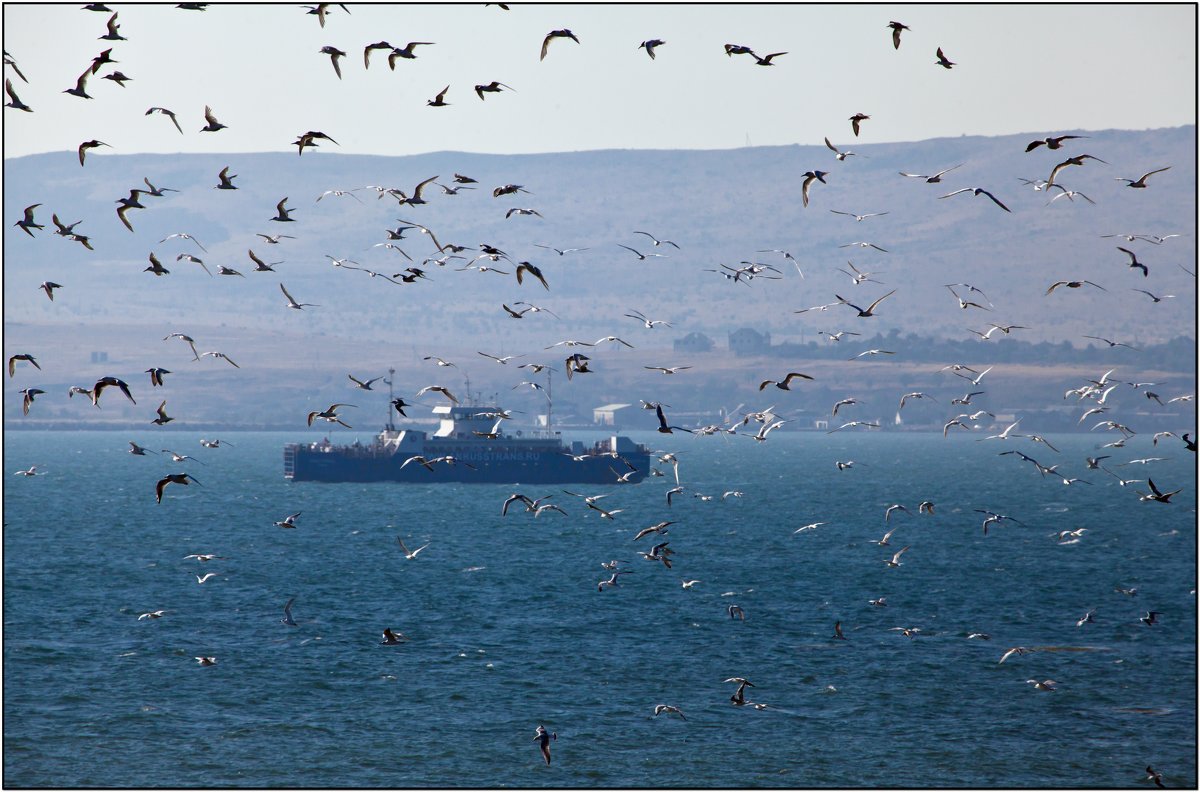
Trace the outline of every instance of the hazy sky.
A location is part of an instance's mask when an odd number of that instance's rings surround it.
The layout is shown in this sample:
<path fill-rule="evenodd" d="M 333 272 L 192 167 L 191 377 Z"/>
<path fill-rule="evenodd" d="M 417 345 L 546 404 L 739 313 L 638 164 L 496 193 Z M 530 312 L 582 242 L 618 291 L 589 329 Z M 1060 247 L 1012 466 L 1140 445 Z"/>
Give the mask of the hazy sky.
<path fill-rule="evenodd" d="M 286 151 L 303 130 L 322 130 L 339 141 L 341 153 L 397 155 L 446 150 L 505 154 L 617 148 L 732 148 L 751 145 L 820 144 L 825 135 L 842 147 L 966 134 L 1052 133 L 1072 129 L 1142 129 L 1195 123 L 1196 5 L 669 5 L 511 5 L 511 11 L 485 5 L 363 5 L 331 8 L 325 28 L 296 4 L 219 6 L 197 13 L 165 5 L 112 5 L 127 41 L 101 41 L 109 14 L 81 10 L 81 5 L 6 4 L 3 9 L 5 47 L 30 83 L 4 70 L 33 114 L 4 109 L 4 156 L 67 150 L 92 137 L 110 144 L 114 153 Z M 369 71 L 362 66 L 364 45 L 383 40 L 402 48 L 409 40 L 436 42 L 388 70 L 386 49 L 373 52 Z M 111 46 L 118 64 L 106 66 L 87 83 L 91 101 L 63 93 L 101 50 Z M 760 54 L 783 52 L 770 67 L 758 67 L 749 56 L 726 57 L 724 43 L 746 44 Z M 543 62 L 537 58 L 545 33 L 565 26 L 581 41 L 555 40 Z M 471 88 L 494 79 L 514 88 L 480 101 Z M 326 44 L 345 50 L 340 81 L 320 48 Z M 200 134 L 206 103 L 228 129 Z M 153 105 L 177 112 L 184 135 L 163 115 L 143 115 Z M 858 111 L 871 116 L 855 141 L 847 119 Z M 651 37 L 666 40 L 653 61 L 637 45 Z M 891 44 L 890 19 L 908 24 L 898 51 Z M 958 65 L 948 72 L 934 64 L 938 46 Z M 118 69 L 132 79 L 124 88 L 100 77 Z M 447 108 L 425 106 L 448 83 Z"/>

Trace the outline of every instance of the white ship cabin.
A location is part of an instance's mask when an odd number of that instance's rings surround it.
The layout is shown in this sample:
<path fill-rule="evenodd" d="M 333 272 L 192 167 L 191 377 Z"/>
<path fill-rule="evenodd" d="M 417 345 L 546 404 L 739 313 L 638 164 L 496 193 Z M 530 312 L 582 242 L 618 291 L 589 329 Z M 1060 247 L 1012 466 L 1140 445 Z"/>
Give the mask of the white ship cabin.
<path fill-rule="evenodd" d="M 473 432 L 489 433 L 498 420 L 498 409 L 494 407 L 483 407 L 440 405 L 433 408 L 432 412 L 440 417 L 440 424 L 432 436 L 436 438 L 464 439 L 475 440 L 480 439 Z"/>

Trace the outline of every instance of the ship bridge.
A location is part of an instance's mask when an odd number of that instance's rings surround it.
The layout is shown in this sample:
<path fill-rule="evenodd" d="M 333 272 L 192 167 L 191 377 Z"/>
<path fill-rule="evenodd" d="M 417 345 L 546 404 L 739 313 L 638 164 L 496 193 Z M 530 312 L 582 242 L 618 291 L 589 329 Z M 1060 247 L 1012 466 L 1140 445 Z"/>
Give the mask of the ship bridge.
<path fill-rule="evenodd" d="M 440 424 L 432 436 L 436 438 L 463 439 L 477 439 L 473 432 L 488 433 L 498 420 L 499 409 L 495 407 L 478 407 L 455 405 L 440 405 L 433 408 L 432 412 L 440 417 Z"/>

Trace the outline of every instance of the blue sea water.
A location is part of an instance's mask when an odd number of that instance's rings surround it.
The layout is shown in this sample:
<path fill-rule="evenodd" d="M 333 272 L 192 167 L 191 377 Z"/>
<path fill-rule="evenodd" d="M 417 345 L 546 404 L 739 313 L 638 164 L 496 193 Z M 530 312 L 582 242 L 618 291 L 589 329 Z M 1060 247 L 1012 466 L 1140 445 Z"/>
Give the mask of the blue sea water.
<path fill-rule="evenodd" d="M 621 511 L 608 521 L 556 486 L 294 484 L 282 478 L 282 446 L 296 435 L 236 432 L 218 449 L 201 448 L 194 432 L 11 432 L 5 434 L 3 637 L 4 785 L 26 787 L 682 787 L 1141 787 L 1146 764 L 1161 770 L 1168 786 L 1196 787 L 1196 458 L 1175 441 L 1158 444 L 1139 434 L 1105 461 L 1121 474 L 1183 491 L 1168 504 L 1139 501 L 1135 489 L 1083 464 L 1102 441 L 1089 435 L 1050 436 L 1059 454 L 1022 438 L 1003 442 L 924 434 L 774 433 L 761 445 L 743 437 L 633 435 L 654 448 L 676 452 L 684 493 L 665 503 L 674 473 L 639 484 L 567 488 L 610 495 L 599 504 Z M 499 513 L 511 493 L 553 497 L 569 514 Z M 1067 486 L 1002 451 L 1014 448 L 1092 483 Z M 130 440 L 194 455 L 197 463 L 126 454 Z M 170 487 L 157 505 L 153 486 L 162 475 L 184 469 L 201 483 Z M 670 570 L 635 553 L 665 539 L 676 552 Z M 628 561 L 618 588 L 596 591 L 609 559 Z M 547 768 L 532 737 L 539 723 L 558 736 Z M 768 708 L 731 706 L 734 675 L 750 679 L 747 698 Z M 638 529 L 671 519 L 668 536 L 632 541 Z M 1013 516 L 983 534 L 980 508 Z M 384 626 L 410 637 L 400 647 L 379 644 Z M 297 628 L 281 624 L 283 604 L 293 596 Z M 1060 545 L 1056 532 L 1086 527 L 1076 544 Z M 687 720 L 652 713 L 659 703 L 679 706 Z M 430 544 L 412 561 L 398 552 L 397 535 L 411 548 Z M 1028 680 L 1055 680 L 1057 692 L 1038 692 Z M 1153 627 L 1138 621 L 1148 609 L 1163 614 Z M 272 524 L 301 511 L 293 531 Z M 1014 645 L 1036 650 L 997 662 Z M 924 499 L 936 503 L 934 515 L 916 513 Z M 893 527 L 890 548 L 871 544 Z M 744 608 L 745 621 L 728 616 L 730 603 Z M 139 621 L 138 614 L 160 609 L 164 618 Z M 34 463 L 45 475 L 13 476 Z M 884 562 L 906 545 L 899 568 Z M 224 556 L 201 565 L 190 553 Z M 1154 455 L 1165 461 L 1115 466 Z M 883 517 L 895 502 L 911 510 Z M 838 620 L 848 640 L 831 639 Z M 894 627 L 921 628 L 908 639 Z M 1096 622 L 1075 624 L 1091 608 Z"/>

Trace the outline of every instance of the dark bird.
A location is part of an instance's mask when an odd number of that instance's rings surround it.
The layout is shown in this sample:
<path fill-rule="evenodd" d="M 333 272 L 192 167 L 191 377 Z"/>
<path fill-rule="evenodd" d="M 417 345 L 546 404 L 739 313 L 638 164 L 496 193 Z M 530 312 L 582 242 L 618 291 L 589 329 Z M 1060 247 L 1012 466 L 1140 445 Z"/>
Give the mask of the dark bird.
<path fill-rule="evenodd" d="M 654 51 L 656 47 L 664 45 L 666 42 L 659 39 L 650 39 L 652 40 L 643 41 L 638 48 L 645 49 L 648 55 L 651 59 L 655 59 L 656 56 Z"/>
<path fill-rule="evenodd" d="M 1069 166 L 1082 166 L 1085 159 L 1093 159 L 1104 164 L 1109 164 L 1098 158 L 1088 154 L 1082 154 L 1077 156 L 1068 158 L 1054 167 L 1044 187 L 1045 190 L 1054 185 L 1055 179 L 1060 171 Z"/>
<path fill-rule="evenodd" d="M 127 383 L 117 377 L 111 376 L 104 376 L 97 381 L 91 391 L 91 398 L 94 405 L 99 406 L 98 402 L 105 388 L 110 387 L 116 387 L 128 398 L 131 403 L 136 404 L 132 396 Z"/>
<path fill-rule="evenodd" d="M 62 91 L 81 98 L 90 99 L 93 98 L 86 93 L 86 84 L 88 79 L 93 72 L 89 66 L 78 78 L 75 87 Z"/>
<path fill-rule="evenodd" d="M 161 107 L 151 107 L 146 111 L 145 115 L 149 115 L 157 113 L 168 116 L 181 134 L 183 134 L 181 127 L 178 122 L 175 113 L 168 109 Z"/>
<path fill-rule="evenodd" d="M 449 88 L 448 84 L 444 89 L 436 95 L 435 99 L 427 100 L 427 105 L 437 107 L 448 106 L 448 103 L 443 100 Z"/>
<path fill-rule="evenodd" d="M 859 135 L 861 121 L 870 119 L 870 116 L 861 113 L 857 113 L 849 119 L 852 125 L 853 132 L 856 137 Z"/>
<path fill-rule="evenodd" d="M 503 195 L 515 194 L 518 192 L 522 192 L 529 193 L 529 191 L 524 189 L 523 185 L 512 184 L 508 184 L 494 188 L 492 197 L 499 197 Z"/>
<path fill-rule="evenodd" d="M 894 289 L 873 302 L 865 309 L 862 308 L 835 294 L 835 295 L 841 302 L 858 311 L 858 317 L 869 317 L 874 316 L 874 309 L 885 299 L 895 293 Z"/>
<path fill-rule="evenodd" d="M 819 181 L 824 184 L 828 184 L 823 177 L 829 174 L 822 171 L 816 170 L 814 171 L 808 171 L 803 174 L 804 178 L 802 185 L 802 200 L 803 206 L 807 207 L 809 200 L 809 188 L 814 181 Z"/>
<path fill-rule="evenodd" d="M 113 49 L 109 48 L 100 53 L 99 55 L 93 58 L 90 70 L 90 74 L 96 74 L 101 67 L 110 63 L 119 63 L 110 57 Z"/>
<path fill-rule="evenodd" d="M 761 391 L 768 385 L 773 385 L 782 390 L 790 390 L 790 383 L 793 379 L 800 378 L 812 381 L 813 377 L 797 372 L 789 372 L 783 381 L 764 380 L 760 384 L 758 389 Z"/>
<path fill-rule="evenodd" d="M 494 80 L 487 84 L 478 84 L 473 87 L 475 91 L 481 100 L 485 100 L 484 93 L 497 93 L 505 88 L 511 91 L 515 90 L 503 83 Z"/>
<path fill-rule="evenodd" d="M 1145 780 L 1152 781 L 1159 788 L 1165 788 L 1162 779 L 1162 773 L 1156 770 L 1151 766 L 1146 766 L 1146 776 Z"/>
<path fill-rule="evenodd" d="M 5 90 L 10 100 L 4 106 L 28 112 L 33 112 L 31 107 L 27 105 L 18 97 L 13 88 L 10 80 L 6 77 L 5 82 Z"/>
<path fill-rule="evenodd" d="M 904 172 L 899 172 L 900 175 L 912 178 L 920 178 L 931 184 L 940 183 L 942 175 L 963 166 L 961 162 L 960 164 L 935 173 L 934 175 L 928 176 L 921 175 Z"/>
<path fill-rule="evenodd" d="M 36 388 L 27 388 L 19 391 L 23 396 L 22 408 L 24 415 L 28 415 L 30 406 L 33 403 L 36 396 L 44 393 L 44 390 Z"/>
<path fill-rule="evenodd" d="M 556 733 L 548 733 L 542 725 L 538 725 L 533 739 L 538 742 L 543 757 L 548 767 L 551 762 L 550 741 L 558 739 Z M 543 48 L 543 58 L 544 56 L 544 46 Z"/>
<path fill-rule="evenodd" d="M 164 386 L 163 375 L 166 374 L 170 374 L 170 371 L 159 367 L 156 367 L 145 370 L 150 376 L 152 386 Z"/>
<path fill-rule="evenodd" d="M 538 280 L 547 291 L 549 287 L 540 269 L 526 261 L 522 261 L 517 266 L 515 272 L 518 284 L 522 283 L 522 273 L 527 272 Z"/>
<path fill-rule="evenodd" d="M 1131 269 L 1141 269 L 1144 276 L 1148 276 L 1148 268 L 1138 260 L 1135 253 L 1125 248 L 1118 246 L 1117 249 L 1125 253 L 1130 257 L 1130 261 L 1128 265 Z"/>
<path fill-rule="evenodd" d="M 159 480 L 156 485 L 156 502 L 161 503 L 164 489 L 169 484 L 177 484 L 188 485 L 193 482 L 199 484 L 200 482 L 192 477 L 187 473 L 180 473 L 176 474 L 169 474 L 164 478 Z"/>
<path fill-rule="evenodd" d="M 944 55 L 943 50 L 939 47 L 936 52 L 937 61 L 935 61 L 936 64 L 941 66 L 946 69 L 951 69 L 956 63 L 951 61 Z"/>
<path fill-rule="evenodd" d="M 679 249 L 678 243 L 668 240 L 659 240 L 650 233 L 642 231 L 634 231 L 633 233 L 647 236 L 652 242 L 655 247 L 665 244 L 667 244 Z"/>
<path fill-rule="evenodd" d="M 394 70 L 396 60 L 400 58 L 409 59 L 417 59 L 413 51 L 414 47 L 420 45 L 433 45 L 435 42 L 410 42 L 403 48 L 393 48 L 388 57 L 389 69 Z"/>
<path fill-rule="evenodd" d="M 677 426 L 668 426 L 661 403 L 655 406 L 656 415 L 659 422 L 659 426 L 656 430 L 660 433 L 673 433 L 673 430 L 678 430 L 694 434 L 692 430 Z"/>
<path fill-rule="evenodd" d="M 541 49 L 540 60 L 544 60 L 546 56 L 549 44 L 554 38 L 570 38 L 578 44 L 580 40 L 568 29 L 560 29 L 558 30 L 552 30 L 544 39 Z"/>
<path fill-rule="evenodd" d="M 144 176 L 143 180 L 149 189 L 148 189 L 147 194 L 153 197 L 165 197 L 165 192 L 177 192 L 180 190 L 164 187 L 159 188 L 149 182 L 148 178 Z"/>
<path fill-rule="evenodd" d="M 894 21 L 890 21 L 887 26 L 892 29 L 892 38 L 894 46 L 894 49 L 898 50 L 901 42 L 901 30 L 910 30 L 909 27 L 899 22 Z"/>
<path fill-rule="evenodd" d="M 1107 291 L 1107 290 L 1097 284 L 1088 280 L 1083 280 L 1079 281 L 1060 281 L 1056 282 L 1049 287 L 1045 293 L 1047 295 L 1051 294 L 1057 287 L 1063 286 L 1074 289 L 1079 288 L 1086 284 L 1091 285 L 1102 290 Z"/>
<path fill-rule="evenodd" d="M 25 82 L 28 83 L 27 79 L 20 70 L 14 58 L 7 52 L 7 51 L 3 51 L 3 62 L 4 66 L 11 67 L 20 79 Z"/>
<path fill-rule="evenodd" d="M 207 123 L 205 127 L 201 128 L 200 132 L 215 132 L 228 127 L 224 124 L 220 123 L 213 114 L 210 107 L 206 105 L 205 108 L 204 116 Z"/>
<path fill-rule="evenodd" d="M 1150 175 L 1169 170 L 1171 165 L 1163 168 L 1157 169 L 1144 174 L 1136 180 L 1132 180 L 1124 177 L 1116 177 L 1116 180 L 1125 181 L 1128 187 L 1135 188 L 1147 188 L 1146 181 Z"/>
<path fill-rule="evenodd" d="M 111 147 L 110 145 L 101 141 L 93 139 L 80 144 L 78 148 L 78 155 L 81 167 L 84 166 L 86 154 L 87 150 L 101 146 L 107 146 Z"/>
<path fill-rule="evenodd" d="M 1007 212 L 1012 212 L 1008 208 L 991 193 L 985 189 L 977 187 L 971 188 L 962 188 L 945 195 L 939 197 L 939 199 L 946 198 L 965 192 L 971 192 L 974 196 L 985 195 L 989 198 L 998 206 Z"/>
<path fill-rule="evenodd" d="M 386 49 L 390 50 L 395 49 L 391 44 L 385 41 L 382 41 L 367 45 L 364 49 L 364 68 L 369 70 L 369 60 L 371 51 L 377 49 Z"/>
<path fill-rule="evenodd" d="M 101 40 L 118 40 L 123 41 L 127 39 L 119 34 L 119 24 L 117 24 L 118 13 L 114 12 L 106 22 L 107 31 L 105 35 L 98 38 Z"/>
<path fill-rule="evenodd" d="M 232 179 L 237 178 L 237 174 L 231 175 L 229 173 L 229 166 L 225 166 L 218 175 L 219 180 L 219 184 L 214 187 L 217 189 L 234 190 L 239 189 L 233 183 Z"/>
<path fill-rule="evenodd" d="M 835 621 L 834 633 L 833 638 L 841 640 L 847 640 L 842 631 L 840 621 Z"/>
<path fill-rule="evenodd" d="M 401 398 L 396 398 L 392 400 L 391 405 L 402 417 L 408 418 L 403 408 L 411 405 L 407 403 Z"/>
<path fill-rule="evenodd" d="M 1026 153 L 1030 152 L 1040 146 L 1044 145 L 1051 150 L 1057 150 L 1061 148 L 1063 141 L 1070 139 L 1076 139 L 1085 138 L 1088 136 L 1068 135 L 1054 137 L 1049 137 L 1033 141 L 1028 144 L 1025 150 Z"/>
<path fill-rule="evenodd" d="M 1145 501 L 1155 501 L 1165 503 L 1169 503 L 1172 497 L 1182 491 L 1181 489 L 1165 493 L 1159 490 L 1154 483 L 1152 479 L 1148 479 L 1147 483 L 1151 491 L 1150 493 L 1138 493 L 1142 496 L 1138 500 Z"/>
<path fill-rule="evenodd" d="M 38 203 L 24 208 L 24 218 L 18 221 L 14 225 L 21 227 L 29 236 L 34 236 L 32 229 L 42 229 L 44 226 L 35 222 L 34 215 L 34 210 L 43 204 Z"/>
<path fill-rule="evenodd" d="M 284 205 L 287 201 L 289 197 L 286 197 L 277 203 L 277 216 L 268 219 L 272 221 L 289 222 L 295 222 L 289 215 L 296 209 L 285 209 Z"/>
<path fill-rule="evenodd" d="M 23 353 L 11 356 L 8 361 L 8 366 L 11 379 L 15 374 L 16 361 L 21 361 L 28 362 L 36 368 L 40 370 L 40 366 L 36 361 L 32 354 Z"/>
<path fill-rule="evenodd" d="M 321 3 L 312 7 L 308 7 L 307 14 L 317 16 L 319 21 L 320 27 L 324 27 L 328 11 L 328 7 L 333 4 L 327 3 Z M 345 4 L 338 3 L 337 5 L 348 14 L 350 13 Z"/>
<path fill-rule="evenodd" d="M 775 52 L 762 57 L 760 57 L 753 53 L 749 53 L 755 58 L 756 65 L 763 66 L 773 66 L 772 59 L 778 57 L 788 54 L 787 52 Z"/>
<path fill-rule="evenodd" d="M 54 300 L 53 290 L 57 288 L 63 288 L 60 284 L 55 283 L 51 281 L 45 281 L 38 287 L 44 290 L 49 299 L 52 301 Z"/>
<path fill-rule="evenodd" d="M 345 57 L 346 53 L 330 45 L 325 45 L 319 52 L 330 56 L 333 68 L 338 79 L 342 79 L 342 75 L 339 62 L 339 57 Z"/>

